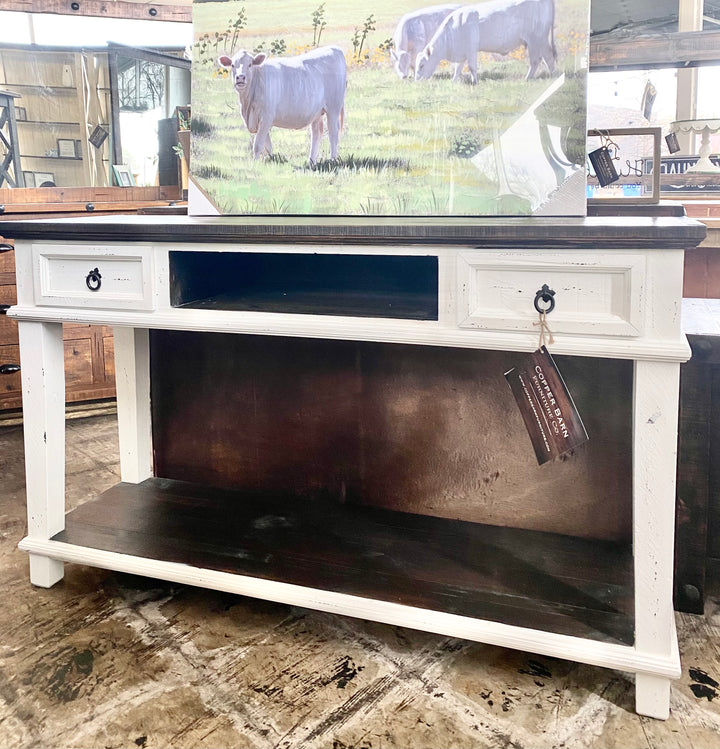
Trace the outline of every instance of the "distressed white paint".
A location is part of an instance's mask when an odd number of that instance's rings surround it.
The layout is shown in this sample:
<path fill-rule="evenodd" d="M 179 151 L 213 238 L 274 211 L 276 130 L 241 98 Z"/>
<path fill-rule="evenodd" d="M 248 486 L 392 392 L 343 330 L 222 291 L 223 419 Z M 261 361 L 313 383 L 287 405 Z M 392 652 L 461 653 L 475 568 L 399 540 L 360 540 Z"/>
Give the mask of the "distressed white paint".
<path fill-rule="evenodd" d="M 122 481 L 130 483 L 138 483 L 152 476 L 152 455 L 150 399 L 149 335 L 148 329 L 116 327 L 113 329 L 114 339 L 115 375 L 118 410 L 118 425 L 121 475 Z"/>
<path fill-rule="evenodd" d="M 566 254 L 519 252 L 490 252 L 477 251 L 458 253 L 458 276 L 460 292 L 458 324 L 461 328 L 476 328 L 486 330 L 527 330 L 537 318 L 537 312 L 528 298 L 534 300 L 536 292 L 547 284 L 555 293 L 555 306 L 552 314 L 552 333 L 637 337 L 641 336 L 644 317 L 644 302 L 645 256 L 631 253 L 621 255 L 587 252 L 569 258 Z M 541 300 L 540 308 L 547 308 L 549 304 Z"/>
<path fill-rule="evenodd" d="M 537 348 L 538 340 L 537 330 L 504 332 L 467 330 L 445 327 L 434 321 L 392 320 L 335 316 L 331 317 L 255 312 L 223 312 L 212 310 L 178 309 L 144 314 L 118 311 L 112 314 L 106 311 L 64 310 L 62 316 L 68 321 L 102 325 L 212 332 L 238 333 L 347 340 L 358 340 L 494 350 L 531 351 Z M 690 357 L 690 349 L 684 336 L 666 339 L 647 336 L 639 339 L 559 335 L 553 347 L 553 353 L 604 358 L 685 361 Z M 53 321 L 58 319 L 58 311 L 17 306 L 9 314 L 16 319 Z M 547 321 L 552 329 L 554 319 L 550 316 Z"/>
<path fill-rule="evenodd" d="M 64 351 L 61 324 L 55 323 L 19 322 L 19 334 L 23 403 L 28 529 L 30 539 L 45 540 L 64 529 L 65 495 L 65 432 L 64 428 L 65 408 Z M 48 588 L 63 577 L 63 564 L 53 559 L 30 554 L 30 574 L 32 584 Z"/>
<path fill-rule="evenodd" d="M 671 679 L 660 676 L 656 676 L 643 673 L 636 673 L 636 710 L 639 714 L 663 720 L 669 718 L 670 708 L 670 697 Z"/>
<path fill-rule="evenodd" d="M 305 587 L 282 582 L 193 567 L 189 565 L 150 559 L 52 541 L 44 542 L 26 538 L 19 544 L 22 550 L 50 555 L 56 559 L 207 588 L 405 627 L 615 669 L 656 675 L 668 679 L 680 676 L 679 662 L 673 656 L 664 657 L 632 647 L 526 628 L 330 591 Z"/>
<path fill-rule="evenodd" d="M 636 647 L 642 651 L 670 657 L 676 646 L 672 600 L 675 502 L 679 376 L 679 364 L 672 362 L 635 362 L 633 432 L 633 542 L 635 598 L 635 627 Z M 646 713 L 658 717 L 668 717 L 669 683 L 664 686 L 657 680 L 638 679 L 636 689 L 636 699 Z"/>
<path fill-rule="evenodd" d="M 49 585 L 62 575 L 62 561 L 86 564 L 344 614 L 637 673 L 637 711 L 657 717 L 667 716 L 670 679 L 680 676 L 680 666 L 671 602 L 674 488 L 679 363 L 690 357 L 680 320 L 683 251 L 677 250 L 591 250 L 486 251 L 472 247 L 284 245 L 172 244 L 172 251 L 257 252 L 429 255 L 438 257 L 438 321 L 421 321 L 171 308 L 169 246 L 102 248 L 96 245 L 43 244 L 32 266 L 29 243 L 21 243 L 18 261 L 18 304 L 10 314 L 20 321 L 28 438 L 33 449 L 42 433 L 51 439 L 28 463 L 30 532 L 19 546 L 31 554 L 33 583 Z M 634 526 L 636 641 L 633 647 L 616 645 L 282 583 L 70 545 L 48 539 L 63 526 L 62 345 L 59 322 L 70 321 L 112 325 L 115 329 L 122 479 L 137 483 L 152 474 L 148 328 L 390 342 L 497 350 L 532 350 L 537 347 L 538 331 L 531 325 L 534 294 L 544 282 L 556 291 L 555 339 L 553 353 L 635 360 L 634 467 Z M 97 254 L 112 263 L 114 256 L 136 257 L 134 268 L 142 268 L 139 304 L 121 305 L 121 296 L 91 297 L 81 289 L 73 296 L 76 270 L 86 273 L 84 262 Z"/>
<path fill-rule="evenodd" d="M 127 247 L 102 245 L 74 246 L 51 244 L 33 244 L 32 249 L 35 304 L 66 307 L 152 310 L 152 252 L 149 246 L 136 245 L 131 249 Z M 86 283 L 86 276 L 95 269 L 101 276 L 99 288 L 91 290 Z"/>
<path fill-rule="evenodd" d="M 683 252 L 675 250 L 652 251 L 596 250 L 488 251 L 465 248 L 394 246 L 388 248 L 342 245 L 341 254 L 375 255 L 436 256 L 438 260 L 438 321 L 423 321 L 172 308 L 169 301 L 170 268 L 167 245 L 157 244 L 147 254 L 143 248 L 124 251 L 142 258 L 143 275 L 152 270 L 152 278 L 143 282 L 143 304 L 125 305 L 113 298 L 104 306 L 87 291 L 77 299 L 65 298 L 65 307 L 38 303 L 24 296 L 10 314 L 17 319 L 75 322 L 114 326 L 361 340 L 499 350 L 533 351 L 539 338 L 533 325 L 535 293 L 545 282 L 556 291 L 556 310 L 547 318 L 556 339 L 554 353 L 609 358 L 685 361 L 691 353 L 679 325 Z M 172 251 L 215 252 L 283 252 L 291 254 L 338 254 L 338 247 L 325 245 L 215 245 L 198 243 L 172 246 Z M 37 245 L 60 256 L 80 256 L 84 248 L 57 243 Z M 468 269 L 468 257 L 474 266 L 493 268 L 493 280 L 479 287 L 476 273 Z M 514 288 L 518 299 L 509 303 L 507 288 Z M 483 302 L 486 291 L 495 296 Z M 486 305 L 478 312 L 478 303 Z"/>

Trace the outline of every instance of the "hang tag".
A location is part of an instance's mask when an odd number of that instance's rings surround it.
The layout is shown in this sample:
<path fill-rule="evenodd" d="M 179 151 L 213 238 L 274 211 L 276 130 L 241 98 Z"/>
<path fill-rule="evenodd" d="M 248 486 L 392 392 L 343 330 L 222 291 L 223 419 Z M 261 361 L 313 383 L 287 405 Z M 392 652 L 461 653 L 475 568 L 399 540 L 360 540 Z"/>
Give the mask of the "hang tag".
<path fill-rule="evenodd" d="M 680 147 L 677 136 L 675 132 L 670 132 L 665 137 L 667 147 L 670 154 L 674 154 L 680 151 Z"/>
<path fill-rule="evenodd" d="M 542 347 L 526 357 L 521 365 L 506 372 L 505 376 L 517 403 L 532 443 L 539 465 L 553 460 L 587 441 L 588 435 L 565 383 L 552 357 L 546 348 Z"/>
<path fill-rule="evenodd" d="M 591 152 L 588 155 L 601 188 L 618 180 L 619 177 L 615 169 L 610 151 L 605 145 Z"/>

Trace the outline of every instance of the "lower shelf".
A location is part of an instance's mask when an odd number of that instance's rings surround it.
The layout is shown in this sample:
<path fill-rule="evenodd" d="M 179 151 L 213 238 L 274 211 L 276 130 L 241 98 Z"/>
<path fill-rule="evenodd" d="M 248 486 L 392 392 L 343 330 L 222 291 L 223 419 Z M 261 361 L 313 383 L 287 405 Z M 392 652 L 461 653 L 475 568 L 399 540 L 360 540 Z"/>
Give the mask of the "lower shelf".
<path fill-rule="evenodd" d="M 66 515 L 66 529 L 51 539 L 73 545 L 312 588 L 611 643 L 633 644 L 632 549 L 627 545 L 510 528 L 504 528 L 298 497 L 257 496 L 166 479 L 149 479 L 138 485 L 122 483 Z"/>

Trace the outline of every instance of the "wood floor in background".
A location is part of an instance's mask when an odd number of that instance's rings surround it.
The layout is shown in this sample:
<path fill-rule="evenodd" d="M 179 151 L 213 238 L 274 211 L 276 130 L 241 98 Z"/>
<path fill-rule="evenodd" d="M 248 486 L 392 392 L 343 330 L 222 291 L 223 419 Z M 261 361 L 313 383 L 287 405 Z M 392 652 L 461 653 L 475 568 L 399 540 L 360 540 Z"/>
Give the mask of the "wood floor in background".
<path fill-rule="evenodd" d="M 720 747 L 720 594 L 711 595 L 704 616 L 676 614 L 684 673 L 673 686 L 670 719 L 663 722 L 635 715 L 633 678 L 627 674 L 405 629 L 78 566 L 67 566 L 65 581 L 46 591 L 30 586 L 25 555 L 15 547 L 25 533 L 22 427 L 0 427 L 0 634 L 0 747 L 113 747 L 215 747 L 303 749 L 432 749 L 440 747 L 558 747 L 714 749 Z M 98 416 L 68 423 L 68 504 L 71 508 L 117 483 L 115 416 Z"/>

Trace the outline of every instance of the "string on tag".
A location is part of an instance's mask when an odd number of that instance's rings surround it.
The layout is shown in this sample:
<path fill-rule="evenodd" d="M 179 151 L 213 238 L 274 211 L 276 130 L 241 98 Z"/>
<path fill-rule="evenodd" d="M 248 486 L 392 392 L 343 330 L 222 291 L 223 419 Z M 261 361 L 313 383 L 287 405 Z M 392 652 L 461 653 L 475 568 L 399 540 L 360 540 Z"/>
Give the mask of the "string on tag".
<path fill-rule="evenodd" d="M 551 330 L 547 322 L 547 314 L 545 310 L 539 312 L 539 321 L 533 323 L 534 326 L 539 326 L 539 339 L 538 348 L 549 345 L 554 344 L 554 338 Z"/>

